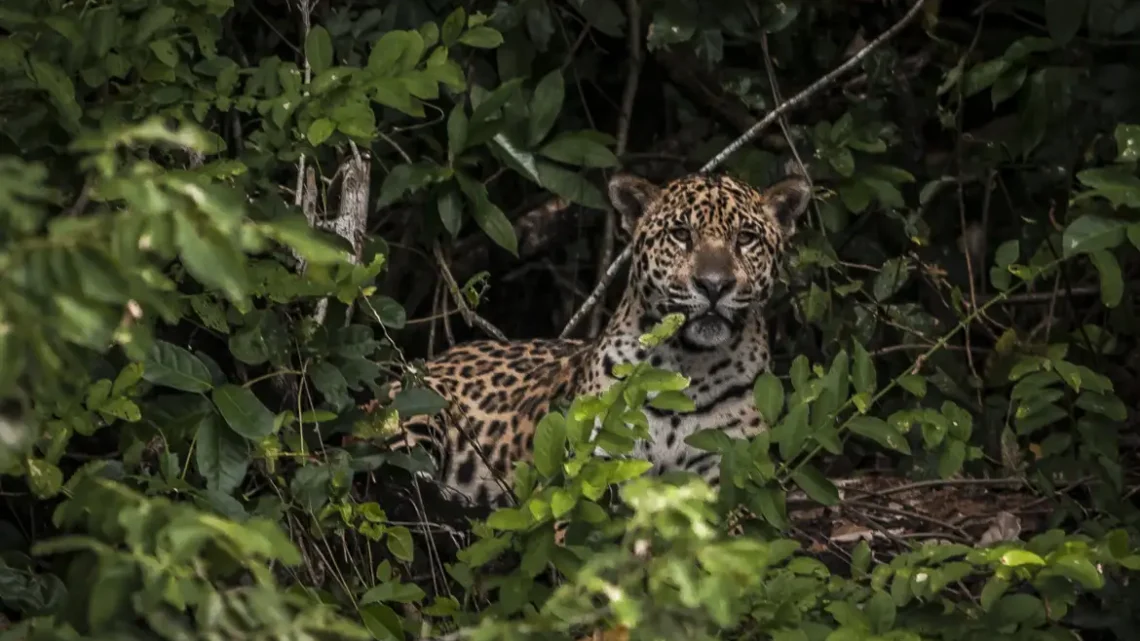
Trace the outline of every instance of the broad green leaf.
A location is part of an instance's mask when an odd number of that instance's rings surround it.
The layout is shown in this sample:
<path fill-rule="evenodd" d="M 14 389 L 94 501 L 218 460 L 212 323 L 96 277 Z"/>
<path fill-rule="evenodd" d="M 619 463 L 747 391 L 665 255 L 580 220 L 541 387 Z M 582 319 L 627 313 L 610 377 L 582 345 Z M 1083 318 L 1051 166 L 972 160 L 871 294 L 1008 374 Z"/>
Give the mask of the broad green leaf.
<path fill-rule="evenodd" d="M 1014 549 L 1007 552 L 1000 557 L 1000 560 L 1003 565 L 1014 567 L 1025 565 L 1045 565 L 1045 561 L 1038 555 L 1027 550 Z"/>
<path fill-rule="evenodd" d="M 274 432 L 275 421 L 273 413 L 268 410 L 252 391 L 247 388 L 232 384 L 226 384 L 214 389 L 212 393 L 212 400 L 226 422 L 234 431 L 247 439 L 257 441 Z"/>
<path fill-rule="evenodd" d="M 1140 180 L 1127 165 L 1113 165 L 1082 170 L 1076 174 L 1079 181 L 1092 189 L 1076 196 L 1075 201 L 1093 197 L 1101 197 L 1109 201 L 1115 209 L 1124 206 L 1133 209 L 1140 208 Z"/>
<path fill-rule="evenodd" d="M 248 443 L 232 430 L 226 427 L 221 416 L 212 412 L 202 419 L 198 426 L 196 441 L 195 462 L 197 471 L 206 481 L 207 489 L 229 495 L 240 485 L 246 474 L 250 460 Z"/>
<path fill-rule="evenodd" d="M 1117 146 L 1117 162 L 1135 162 L 1140 159 L 1140 125 L 1132 124 L 1118 124 L 1115 130 L 1114 135 Z"/>
<path fill-rule="evenodd" d="M 786 513 L 786 496 L 782 489 L 765 486 L 754 490 L 750 495 L 750 506 L 762 516 L 770 525 L 779 530 L 786 528 L 788 524 Z"/>
<path fill-rule="evenodd" d="M 866 604 L 864 609 L 874 632 L 878 634 L 885 634 L 893 628 L 896 616 L 896 606 L 891 596 L 881 590 L 875 592 Z"/>
<path fill-rule="evenodd" d="M 306 135 L 311 145 L 318 146 L 328 139 L 336 129 L 336 124 L 327 118 L 318 118 L 309 125 Z"/>
<path fill-rule="evenodd" d="M 305 55 L 314 76 L 323 72 L 333 66 L 334 49 L 329 32 L 322 25 L 315 25 L 310 29 L 305 41 Z"/>
<path fill-rule="evenodd" d="M 1113 308 L 1119 305 L 1122 299 L 1124 291 L 1124 281 L 1120 265 L 1113 254 L 1109 250 L 1093 251 L 1088 255 L 1098 271 L 1100 279 L 1101 298 L 1106 307 Z"/>
<path fill-rule="evenodd" d="M 441 222 L 446 230 L 451 234 L 453 238 L 457 237 L 462 228 L 463 212 L 463 205 L 459 192 L 451 187 L 444 189 L 437 200 L 437 211 Z"/>
<path fill-rule="evenodd" d="M 854 340 L 854 359 L 852 373 L 852 383 L 857 393 L 873 395 L 877 389 L 877 373 L 871 356 L 858 340 Z"/>
<path fill-rule="evenodd" d="M 566 437 L 566 429 L 565 418 L 559 413 L 551 412 L 542 418 L 536 427 L 533 450 L 533 465 L 539 473 L 548 478 L 554 475 L 560 468 L 565 457 Z"/>
<path fill-rule="evenodd" d="M 203 362 L 188 351 L 180 347 L 164 341 L 156 340 L 143 364 L 143 378 L 154 384 L 190 392 L 205 392 L 213 388 L 209 371 Z"/>
<path fill-rule="evenodd" d="M 528 121 L 528 141 L 531 146 L 537 145 L 545 138 L 556 121 L 561 110 L 564 99 L 565 84 L 560 68 L 555 68 L 538 82 L 530 103 Z"/>
<path fill-rule="evenodd" d="M 372 603 L 386 602 L 411 603 L 421 601 L 426 595 L 422 588 L 412 583 L 402 583 L 395 581 L 386 581 L 365 592 L 360 598 L 360 605 L 366 605 Z"/>
<path fill-rule="evenodd" d="M 540 149 L 539 153 L 547 158 L 572 165 L 595 168 L 610 168 L 619 166 L 619 161 L 612 151 L 587 132 L 566 132 L 558 135 Z"/>
<path fill-rule="evenodd" d="M 449 406 L 447 400 L 432 390 L 421 387 L 402 388 L 392 401 L 391 407 L 397 411 L 403 416 L 426 415 L 434 415 Z"/>
<path fill-rule="evenodd" d="M 599 189 L 582 175 L 546 161 L 540 160 L 536 164 L 539 185 L 572 202 L 588 207 L 601 210 L 605 210 L 609 205 Z"/>
<path fill-rule="evenodd" d="M 927 382 L 925 378 L 920 375 L 914 374 L 907 374 L 899 377 L 898 380 L 900 386 L 911 394 L 920 399 L 925 397 L 927 389 Z"/>
<path fill-rule="evenodd" d="M 958 440 L 950 440 L 945 443 L 945 448 L 939 457 L 938 464 L 938 472 L 940 477 L 944 479 L 948 479 L 959 472 L 965 460 L 966 452 L 966 444 Z"/>
<path fill-rule="evenodd" d="M 63 487 L 63 474 L 59 467 L 48 461 L 29 457 L 26 461 L 26 479 L 29 488 L 38 499 L 47 499 L 56 496 Z"/>
<path fill-rule="evenodd" d="M 395 556 L 402 561 L 409 562 L 414 559 L 414 548 L 411 534 L 407 527 L 401 526 L 396 526 L 389 529 L 387 533 L 387 546 L 389 551 Z"/>
<path fill-rule="evenodd" d="M 471 47 L 487 49 L 492 49 L 500 46 L 503 42 L 503 37 L 500 32 L 492 28 L 485 26 L 477 26 L 465 32 L 458 38 L 458 42 Z"/>
<path fill-rule="evenodd" d="M 450 113 L 447 123 L 448 143 L 448 153 L 449 159 L 452 163 L 465 149 L 467 144 L 467 139 L 468 121 L 464 106 L 461 102 L 455 105 Z"/>
<path fill-rule="evenodd" d="M 376 42 L 371 49 L 367 63 L 367 69 L 372 73 L 386 76 L 390 76 L 409 71 L 415 67 L 422 55 L 425 45 L 423 38 L 418 32 L 399 30 L 392 30 L 383 34 Z"/>
<path fill-rule="evenodd" d="M 463 30 L 467 23 L 467 16 L 464 7 L 460 6 L 451 12 L 443 22 L 440 31 L 440 38 L 443 45 L 449 47 L 456 43 Z"/>
<path fill-rule="evenodd" d="M 813 500 L 825 506 L 831 506 L 839 503 L 839 492 L 832 482 L 828 479 L 817 469 L 808 462 L 799 468 L 792 476 L 793 482 L 799 487 Z"/>
<path fill-rule="evenodd" d="M 405 634 L 400 616 L 388 606 L 380 603 L 370 603 L 362 606 L 358 609 L 362 623 L 376 641 L 401 641 L 405 638 Z"/>
<path fill-rule="evenodd" d="M 203 284 L 221 291 L 232 301 L 237 302 L 243 298 L 248 288 L 247 263 L 244 256 L 235 246 L 232 238 L 224 237 L 215 227 L 204 225 L 197 225 L 182 214 L 176 217 L 177 223 L 177 240 L 182 261 L 187 270 L 192 276 Z"/>
<path fill-rule="evenodd" d="M 753 391 L 754 402 L 757 409 L 767 424 L 771 426 L 776 424 L 783 409 L 785 401 L 785 393 L 782 382 L 772 372 L 764 372 L 755 381 Z"/>
<path fill-rule="evenodd" d="M 873 440 L 883 446 L 905 454 L 911 454 L 910 446 L 905 437 L 881 419 L 872 416 L 860 415 L 852 418 L 848 423 L 848 427 L 852 432 Z"/>
<path fill-rule="evenodd" d="M 518 255 L 518 240 L 513 227 L 503 212 L 489 200 L 484 185 L 468 177 L 461 172 L 457 172 L 456 177 L 462 190 L 472 204 L 472 215 L 478 225 L 491 240 L 514 255 Z"/>
<path fill-rule="evenodd" d="M 517 508 L 500 508 L 491 514 L 486 521 L 487 526 L 493 529 L 500 530 L 514 531 L 523 530 L 529 527 L 533 522 L 533 518 L 529 510 Z"/>
<path fill-rule="evenodd" d="M 293 249 L 310 264 L 329 265 L 346 262 L 351 256 L 347 247 L 338 245 L 340 238 L 328 232 L 313 229 L 302 216 L 289 216 L 263 223 L 261 229 L 271 238 Z"/>
<path fill-rule="evenodd" d="M 146 10 L 141 16 L 135 27 L 133 34 L 135 43 L 140 44 L 147 41 L 163 28 L 172 24 L 177 14 L 174 8 L 156 3 Z"/>
<path fill-rule="evenodd" d="M 682 392 L 677 390 L 667 390 L 659 393 L 652 399 L 647 402 L 649 406 L 656 409 L 681 413 L 691 412 L 696 409 L 695 402 Z"/>
<path fill-rule="evenodd" d="M 873 283 L 873 293 L 876 300 L 880 302 L 885 302 L 902 288 L 908 280 L 911 272 L 911 265 L 908 259 L 904 257 L 896 257 L 886 261 L 881 268 Z"/>

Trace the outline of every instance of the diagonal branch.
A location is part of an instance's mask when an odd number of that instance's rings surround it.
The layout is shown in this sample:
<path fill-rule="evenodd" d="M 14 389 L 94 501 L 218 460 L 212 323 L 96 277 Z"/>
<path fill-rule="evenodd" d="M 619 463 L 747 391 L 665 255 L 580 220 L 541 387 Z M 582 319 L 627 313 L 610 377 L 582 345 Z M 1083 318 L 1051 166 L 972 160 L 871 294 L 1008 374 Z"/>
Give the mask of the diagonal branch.
<path fill-rule="evenodd" d="M 720 152 L 700 169 L 700 173 L 707 173 L 722 164 L 727 158 L 756 137 L 766 128 L 786 113 L 798 107 L 834 83 L 843 75 L 857 66 L 872 52 L 899 33 L 919 15 L 927 0 L 917 0 L 900 20 L 839 66 L 794 96 L 780 104 Z M 565 337 L 572 332 L 584 316 L 599 302 L 609 284 L 632 255 L 632 244 L 626 246 L 609 267 L 589 296 L 560 333 L 560 337 Z"/>

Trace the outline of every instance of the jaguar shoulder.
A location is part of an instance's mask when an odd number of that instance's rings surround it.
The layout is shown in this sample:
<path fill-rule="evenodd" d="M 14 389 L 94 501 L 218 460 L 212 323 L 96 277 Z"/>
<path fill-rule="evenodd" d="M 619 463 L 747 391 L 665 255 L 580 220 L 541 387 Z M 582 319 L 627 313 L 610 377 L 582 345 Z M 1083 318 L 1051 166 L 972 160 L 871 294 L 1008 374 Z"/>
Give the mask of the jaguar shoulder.
<path fill-rule="evenodd" d="M 556 399 L 603 392 L 614 380 L 610 374 L 615 363 L 647 360 L 656 366 L 686 374 L 693 382 L 686 392 L 695 403 L 695 411 L 683 413 L 647 409 L 651 439 L 636 445 L 635 455 L 652 461 L 655 472 L 678 469 L 693 470 L 714 484 L 719 480 L 715 457 L 685 444 L 687 435 L 706 428 L 724 429 L 732 436 L 750 436 L 765 428 L 750 399 L 754 378 L 769 368 L 769 347 L 764 311 L 777 277 L 777 267 L 810 200 L 810 187 L 804 180 L 792 177 L 761 191 L 727 175 L 692 174 L 659 186 L 627 174 L 618 174 L 608 184 L 609 197 L 634 245 L 628 280 L 618 307 L 599 336 L 592 340 L 540 339 L 505 342 L 482 340 L 456 346 L 428 362 L 424 382 L 448 401 L 447 408 L 435 416 L 417 416 L 407 420 L 391 447 L 423 445 L 434 457 L 443 485 L 478 503 L 501 504 L 516 460 L 529 460 L 537 423 Z M 644 347 L 637 338 L 668 314 L 684 313 L 685 323 L 671 339 L 653 348 Z"/>

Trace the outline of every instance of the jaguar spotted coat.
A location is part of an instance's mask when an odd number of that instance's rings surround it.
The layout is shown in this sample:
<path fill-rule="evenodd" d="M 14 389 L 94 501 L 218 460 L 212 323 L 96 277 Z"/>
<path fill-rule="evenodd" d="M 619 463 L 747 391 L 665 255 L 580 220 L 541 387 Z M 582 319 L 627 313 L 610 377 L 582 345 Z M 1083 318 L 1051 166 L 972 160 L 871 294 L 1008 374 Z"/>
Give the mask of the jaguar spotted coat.
<path fill-rule="evenodd" d="M 406 421 L 399 440 L 404 447 L 423 443 L 435 457 L 444 485 L 475 502 L 497 504 L 509 487 L 515 460 L 529 459 L 536 425 L 555 399 L 602 392 L 615 381 L 610 375 L 614 363 L 648 360 L 654 365 L 683 373 L 693 382 L 686 392 L 695 403 L 696 411 L 680 414 L 646 408 L 652 439 L 638 444 L 634 454 L 653 463 L 655 473 L 675 469 L 692 470 L 716 484 L 719 467 L 714 455 L 686 446 L 685 436 L 706 428 L 724 428 L 731 436 L 748 436 L 765 429 L 750 396 L 755 377 L 769 367 L 769 349 L 764 308 L 773 288 L 777 266 L 811 197 L 807 182 L 793 177 L 762 191 L 726 175 L 688 175 L 660 187 L 625 173 L 610 180 L 609 196 L 634 244 L 629 279 L 623 297 L 607 326 L 595 340 L 543 339 L 504 342 L 484 340 L 458 345 L 428 362 L 427 384 L 451 403 L 436 417 L 418 416 Z M 686 321 L 672 339 L 650 351 L 637 338 L 672 311 L 685 313 Z"/>

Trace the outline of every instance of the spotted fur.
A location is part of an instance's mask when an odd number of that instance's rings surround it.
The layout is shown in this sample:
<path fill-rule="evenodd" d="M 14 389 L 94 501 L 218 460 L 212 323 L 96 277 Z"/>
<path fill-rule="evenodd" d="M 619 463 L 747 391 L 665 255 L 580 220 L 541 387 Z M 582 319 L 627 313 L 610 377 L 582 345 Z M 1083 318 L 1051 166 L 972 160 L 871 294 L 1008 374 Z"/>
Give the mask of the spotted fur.
<path fill-rule="evenodd" d="M 765 428 L 750 399 L 753 382 L 769 365 L 769 347 L 763 310 L 777 277 L 777 265 L 811 196 L 806 181 L 792 178 L 761 192 L 727 175 L 694 175 L 674 180 L 661 188 L 631 175 L 616 175 L 609 184 L 610 198 L 635 246 L 628 283 L 618 308 L 599 337 L 593 340 L 550 339 L 504 342 L 484 340 L 456 346 L 428 363 L 427 384 L 450 402 L 441 415 L 413 417 L 405 422 L 402 445 L 424 444 L 435 457 L 444 484 L 474 502 L 498 504 L 509 486 L 515 461 L 530 458 L 536 425 L 556 399 L 603 392 L 614 380 L 610 375 L 614 363 L 648 360 L 654 365 L 683 373 L 693 381 L 687 393 L 696 405 L 695 411 L 681 414 L 646 408 L 652 439 L 638 444 L 634 454 L 653 463 L 655 472 L 680 469 L 695 471 L 714 484 L 719 480 L 716 456 L 687 446 L 685 437 L 705 428 L 719 428 L 736 437 L 755 435 Z M 649 351 L 638 342 L 638 337 L 672 311 L 685 313 L 687 321 L 673 338 Z"/>

